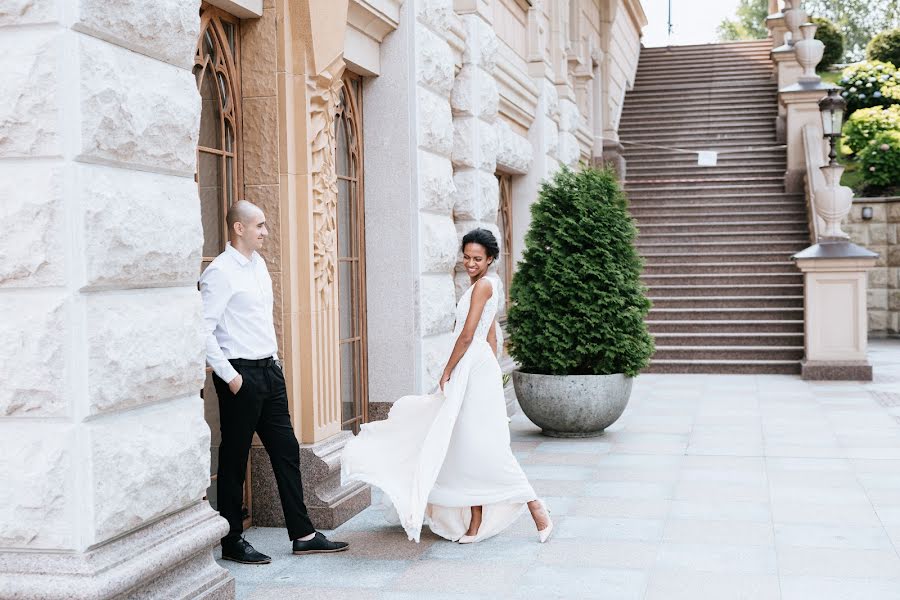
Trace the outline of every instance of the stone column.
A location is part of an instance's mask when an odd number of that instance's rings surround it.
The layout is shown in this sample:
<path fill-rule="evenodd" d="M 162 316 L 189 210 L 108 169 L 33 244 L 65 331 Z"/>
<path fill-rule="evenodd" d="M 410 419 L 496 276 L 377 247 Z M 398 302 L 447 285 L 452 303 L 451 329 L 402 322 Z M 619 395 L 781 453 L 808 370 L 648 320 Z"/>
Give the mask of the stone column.
<path fill-rule="evenodd" d="M 453 213 L 457 240 L 476 226 L 492 230 L 499 241 L 503 239 L 496 224 L 499 201 L 498 183 L 495 175 L 498 144 L 496 123 L 499 98 L 498 88 L 493 74 L 498 42 L 492 27 L 486 16 L 475 9 L 461 15 L 466 32 L 467 43 L 461 70 L 454 81 L 451 105 L 453 112 L 454 136 L 453 159 L 455 188 Z M 455 274 L 457 297 L 469 286 L 469 278 L 459 262 Z"/>
<path fill-rule="evenodd" d="M 199 1 L 163 1 L 150 4 L 87 0 L 70 3 L 25 2 L 0 13 L 0 68 L 4 74 L 0 119 L 0 215 L 12 234 L 0 237 L 0 381 L 0 474 L 0 597 L 26 599 L 141 597 L 172 598 L 233 598 L 234 579 L 214 562 L 212 550 L 228 527 L 203 498 L 210 479 L 210 435 L 199 396 L 204 374 L 202 307 L 197 289 L 202 243 L 199 203 L 194 173 L 201 104 L 191 70 L 199 24 Z"/>
<path fill-rule="evenodd" d="M 766 25 L 773 42 L 773 48 L 777 48 L 785 44 L 785 34 L 788 31 L 784 21 L 784 14 L 779 10 L 771 11 L 766 20 Z M 775 4 L 777 8 L 777 2 Z"/>
<path fill-rule="evenodd" d="M 818 380 L 852 380 L 871 381 L 872 369 L 866 356 L 867 340 L 866 281 L 867 271 L 874 266 L 878 255 L 866 249 L 849 242 L 822 242 L 796 254 L 793 258 L 804 275 L 805 357 L 802 363 L 802 378 Z"/>

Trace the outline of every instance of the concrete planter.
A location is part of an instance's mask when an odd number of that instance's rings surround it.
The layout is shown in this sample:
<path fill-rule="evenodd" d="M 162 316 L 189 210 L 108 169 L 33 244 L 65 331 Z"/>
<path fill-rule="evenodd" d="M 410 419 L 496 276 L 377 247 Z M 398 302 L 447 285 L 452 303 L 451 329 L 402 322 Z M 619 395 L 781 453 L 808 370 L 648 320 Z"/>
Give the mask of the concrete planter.
<path fill-rule="evenodd" d="M 598 436 L 621 416 L 629 400 L 633 379 L 622 374 L 557 376 L 525 373 L 517 370 L 513 372 L 513 381 L 518 402 L 526 416 L 548 436 L 573 438 Z"/>

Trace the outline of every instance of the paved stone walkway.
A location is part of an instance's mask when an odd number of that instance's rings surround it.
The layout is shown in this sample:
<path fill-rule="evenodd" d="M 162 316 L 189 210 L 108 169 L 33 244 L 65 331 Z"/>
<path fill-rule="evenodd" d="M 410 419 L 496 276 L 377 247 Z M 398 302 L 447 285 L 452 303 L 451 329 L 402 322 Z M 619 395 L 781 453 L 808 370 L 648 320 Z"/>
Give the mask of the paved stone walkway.
<path fill-rule="evenodd" d="M 637 380 L 627 414 L 601 438 L 569 441 L 546 438 L 520 414 L 512 420 L 514 449 L 536 489 L 551 505 L 557 529 L 548 544 L 540 545 L 527 515 L 510 530 L 484 543 L 466 546 L 446 542 L 426 533 L 420 545 L 407 541 L 400 529 L 387 525 L 375 508 L 364 512 L 331 534 L 353 544 L 346 554 L 305 557 L 290 556 L 285 530 L 255 528 L 246 534 L 256 548 L 273 556 L 273 565 L 256 567 L 222 563 L 234 572 L 241 599 L 325 598 L 332 600 L 551 598 L 654 599 L 706 599 L 861 600 L 900 599 L 900 340 L 872 342 L 871 355 L 877 379 L 871 384 L 808 382 L 789 376 L 644 375 Z"/>

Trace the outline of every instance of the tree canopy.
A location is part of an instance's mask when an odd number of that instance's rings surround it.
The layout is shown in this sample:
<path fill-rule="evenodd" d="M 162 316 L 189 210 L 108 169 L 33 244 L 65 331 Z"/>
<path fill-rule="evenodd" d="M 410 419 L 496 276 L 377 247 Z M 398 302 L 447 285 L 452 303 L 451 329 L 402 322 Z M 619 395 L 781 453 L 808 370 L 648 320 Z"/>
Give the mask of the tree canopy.
<path fill-rule="evenodd" d="M 763 39 L 769 36 L 765 21 L 768 15 L 768 0 L 740 0 L 736 12 L 735 19 L 724 19 L 717 28 L 717 33 L 720 40 L 727 41 Z"/>

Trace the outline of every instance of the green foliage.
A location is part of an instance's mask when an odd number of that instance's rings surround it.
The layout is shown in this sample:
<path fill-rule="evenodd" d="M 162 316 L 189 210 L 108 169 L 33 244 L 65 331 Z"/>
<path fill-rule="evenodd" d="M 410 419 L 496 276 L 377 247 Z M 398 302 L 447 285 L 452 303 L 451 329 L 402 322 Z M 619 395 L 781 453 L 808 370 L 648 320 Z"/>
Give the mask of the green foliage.
<path fill-rule="evenodd" d="M 765 22 L 768 15 L 768 0 L 740 0 L 736 12 L 736 19 L 724 19 L 717 28 L 717 34 L 720 41 L 727 41 L 764 39 L 769 35 Z"/>
<path fill-rule="evenodd" d="M 900 101 L 900 76 L 892 63 L 886 63 L 878 61 L 865 61 L 848 66 L 842 73 L 841 86 L 845 88 L 841 95 L 847 100 L 848 110 L 851 113 L 861 108 L 873 106 L 884 106 Z"/>
<path fill-rule="evenodd" d="M 825 47 L 823 57 L 818 66 L 818 68 L 823 70 L 840 60 L 844 52 L 844 40 L 843 36 L 833 23 L 827 19 L 819 17 L 813 17 L 811 20 L 817 27 L 815 38 L 823 42 Z"/>
<path fill-rule="evenodd" d="M 900 131 L 900 104 L 886 107 L 879 106 L 861 109 L 852 113 L 844 125 L 842 144 L 854 153 L 858 153 L 871 143 L 878 134 L 887 131 Z"/>
<path fill-rule="evenodd" d="M 887 186 L 900 184 L 900 131 L 887 131 L 876 135 L 872 142 L 859 153 L 859 160 L 862 170 L 863 179 L 867 184 L 875 186 Z"/>
<path fill-rule="evenodd" d="M 542 184 L 538 201 L 531 206 L 532 221 L 525 238 L 524 255 L 513 278 L 508 316 L 510 353 L 526 372 L 560 375 L 623 373 L 632 377 L 646 366 L 655 348 L 644 320 L 651 306 L 640 279 L 642 261 L 634 246 L 637 231 L 627 208 L 627 201 L 614 172 L 585 166 L 578 172 L 563 167 L 551 180 Z"/>
<path fill-rule="evenodd" d="M 874 60 L 886 62 L 890 62 L 896 65 L 900 64 L 900 28 L 881 32 L 870 41 L 866 48 L 866 55 L 869 60 Z"/>
<path fill-rule="evenodd" d="M 894 28 L 900 26 L 900 0 L 804 0 L 803 9 L 810 15 L 827 18 L 834 23 L 845 39 L 845 55 L 842 60 L 852 61 L 860 60 L 864 57 L 866 46 L 875 35 L 887 28 Z"/>

